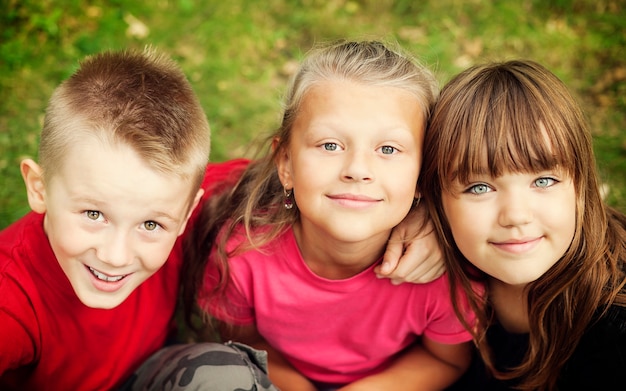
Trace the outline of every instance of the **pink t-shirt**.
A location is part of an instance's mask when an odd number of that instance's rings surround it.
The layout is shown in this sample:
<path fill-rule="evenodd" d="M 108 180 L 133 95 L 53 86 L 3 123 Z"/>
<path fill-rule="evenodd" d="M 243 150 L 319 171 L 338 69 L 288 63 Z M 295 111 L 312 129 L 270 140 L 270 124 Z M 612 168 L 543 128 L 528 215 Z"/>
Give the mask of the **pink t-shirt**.
<path fill-rule="evenodd" d="M 452 344 L 468 341 L 472 337 L 463 327 L 453 311 L 447 279 L 445 275 L 430 283 L 393 285 L 389 280 L 377 278 L 371 267 L 352 278 L 341 280 L 329 280 L 315 275 L 303 260 L 292 230 L 290 229 L 260 251 L 249 251 L 229 259 L 231 275 L 234 284 L 230 284 L 228 314 L 224 316 L 223 310 L 208 302 L 205 294 L 199 294 L 199 304 L 215 315 L 235 324 L 255 324 L 261 335 L 275 348 L 280 351 L 295 368 L 308 378 L 319 382 L 341 384 L 349 383 L 385 369 L 396 355 L 422 335 L 441 343 Z M 241 235 L 229 238 L 228 247 L 232 249 L 241 239 Z M 208 271 L 204 288 L 211 280 Z"/>

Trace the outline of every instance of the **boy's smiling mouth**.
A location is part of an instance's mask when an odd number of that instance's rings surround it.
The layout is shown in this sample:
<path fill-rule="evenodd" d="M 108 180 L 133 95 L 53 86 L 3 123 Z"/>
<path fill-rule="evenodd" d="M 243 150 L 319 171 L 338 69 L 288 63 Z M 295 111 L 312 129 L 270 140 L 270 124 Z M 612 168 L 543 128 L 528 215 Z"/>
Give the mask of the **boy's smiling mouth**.
<path fill-rule="evenodd" d="M 117 282 L 121 280 L 127 276 L 128 275 L 114 276 L 109 276 L 89 266 L 87 266 L 92 275 L 93 275 L 98 279 L 107 282 Z"/>

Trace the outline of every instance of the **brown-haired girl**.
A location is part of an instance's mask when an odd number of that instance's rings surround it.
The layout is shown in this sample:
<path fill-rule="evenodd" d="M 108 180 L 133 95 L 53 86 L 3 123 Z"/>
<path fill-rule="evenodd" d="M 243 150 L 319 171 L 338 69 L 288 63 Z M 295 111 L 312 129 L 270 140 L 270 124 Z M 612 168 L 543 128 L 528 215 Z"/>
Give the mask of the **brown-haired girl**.
<path fill-rule="evenodd" d="M 599 188 L 591 137 L 581 109 L 560 80 L 543 66 L 531 61 L 510 61 L 472 67 L 452 79 L 444 88 L 434 111 L 425 140 L 425 152 L 419 185 L 442 243 L 452 287 L 461 286 L 471 298 L 479 317 L 479 328 L 474 331 L 481 356 L 455 389 L 472 390 L 519 390 L 623 389 L 626 384 L 626 304 L 624 262 L 626 258 L 626 217 L 603 203 Z M 476 295 L 470 288 L 470 280 L 486 280 L 487 296 Z"/>

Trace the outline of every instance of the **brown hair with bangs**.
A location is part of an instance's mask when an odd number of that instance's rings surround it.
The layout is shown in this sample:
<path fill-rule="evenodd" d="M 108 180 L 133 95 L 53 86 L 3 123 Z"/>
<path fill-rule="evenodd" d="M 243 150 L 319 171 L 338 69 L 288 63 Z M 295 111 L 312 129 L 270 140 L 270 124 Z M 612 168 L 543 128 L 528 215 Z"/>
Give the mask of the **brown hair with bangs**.
<path fill-rule="evenodd" d="M 485 362 L 500 379 L 518 379 L 520 390 L 554 389 L 561 369 L 573 352 L 587 327 L 612 304 L 626 305 L 624 264 L 626 256 L 626 217 L 603 203 L 600 193 L 591 136 L 581 109 L 566 87 L 554 74 L 535 62 L 519 60 L 475 66 L 454 77 L 443 89 L 433 112 L 425 138 L 425 149 L 419 186 L 442 244 L 452 290 L 461 285 L 471 299 L 471 305 L 477 313 L 480 327 L 473 330 L 475 339 Z M 497 177 L 508 172 L 535 172 L 558 169 L 572 178 L 576 194 L 576 224 L 574 237 L 569 248 L 559 261 L 541 277 L 526 286 L 530 330 L 528 350 L 522 364 L 505 372 L 494 370 L 485 336 L 486 330 L 492 319 L 487 297 L 482 297 L 471 290 L 470 279 L 488 279 L 467 261 L 456 246 L 442 206 L 442 193 L 452 191 L 451 184 L 455 181 L 466 183 L 470 175 L 481 173 Z"/>

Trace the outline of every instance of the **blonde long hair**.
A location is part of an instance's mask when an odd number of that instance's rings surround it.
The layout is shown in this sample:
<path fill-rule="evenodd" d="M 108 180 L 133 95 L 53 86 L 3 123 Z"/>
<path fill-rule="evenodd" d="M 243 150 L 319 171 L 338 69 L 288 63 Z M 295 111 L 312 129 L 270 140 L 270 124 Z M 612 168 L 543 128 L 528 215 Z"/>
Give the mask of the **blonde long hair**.
<path fill-rule="evenodd" d="M 342 41 L 337 43 L 316 47 L 305 57 L 286 94 L 284 112 L 281 125 L 268 141 L 268 149 L 265 156 L 251 163 L 236 185 L 220 196 L 214 197 L 206 203 L 186 247 L 186 257 L 183 278 L 183 297 L 188 323 L 192 323 L 197 294 L 202 286 L 207 266 L 217 272 L 217 279 L 209 289 L 208 296 L 218 303 L 222 300 L 228 280 L 228 257 L 234 255 L 226 253 L 224 241 L 242 224 L 249 239 L 248 245 L 235 250 L 240 252 L 253 247 L 260 247 L 273 239 L 300 218 L 297 205 L 288 210 L 283 207 L 284 197 L 283 188 L 274 162 L 279 153 L 289 145 L 293 123 L 300 110 L 303 99 L 312 86 L 327 80 L 351 80 L 365 85 L 395 87 L 405 90 L 416 96 L 424 111 L 425 123 L 438 95 L 438 85 L 432 72 L 400 49 L 375 41 Z M 210 251 L 215 246 L 216 252 L 215 262 L 207 265 Z"/>

